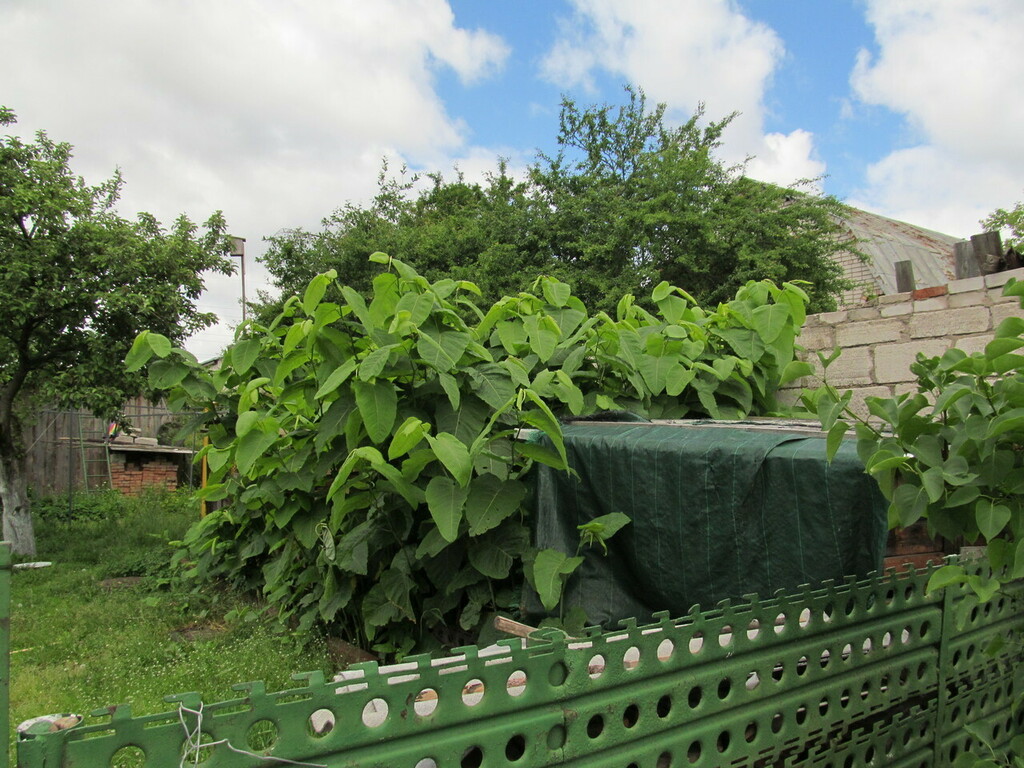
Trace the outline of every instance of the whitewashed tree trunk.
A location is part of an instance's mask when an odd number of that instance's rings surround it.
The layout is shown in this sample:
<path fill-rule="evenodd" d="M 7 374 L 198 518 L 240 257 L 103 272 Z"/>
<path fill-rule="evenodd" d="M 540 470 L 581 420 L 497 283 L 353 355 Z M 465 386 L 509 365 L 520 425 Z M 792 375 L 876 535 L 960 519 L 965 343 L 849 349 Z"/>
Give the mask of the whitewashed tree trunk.
<path fill-rule="evenodd" d="M 12 553 L 26 557 L 35 557 L 36 547 L 23 461 L 14 450 L 9 454 L 4 440 L 0 438 L 0 503 L 2 503 L 2 519 L 3 539 L 11 544 Z"/>

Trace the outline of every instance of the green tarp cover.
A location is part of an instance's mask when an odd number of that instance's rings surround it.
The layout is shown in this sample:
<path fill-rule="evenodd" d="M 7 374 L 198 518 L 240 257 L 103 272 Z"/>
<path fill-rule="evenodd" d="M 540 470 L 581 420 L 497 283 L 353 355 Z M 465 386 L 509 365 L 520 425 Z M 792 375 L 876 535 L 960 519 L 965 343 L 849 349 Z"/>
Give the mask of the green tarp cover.
<path fill-rule="evenodd" d="M 587 550 L 586 560 L 567 585 L 562 610 L 581 605 L 590 624 L 611 625 L 626 617 L 649 618 L 653 612 L 667 610 L 674 616 L 685 614 L 695 603 L 707 608 L 726 598 L 739 598 L 752 592 L 767 597 L 779 589 L 866 573 L 881 568 L 887 534 L 886 504 L 856 454 L 854 443 L 844 443 L 830 465 L 825 458 L 825 440 L 818 436 L 746 428 L 607 423 L 563 426 L 568 459 L 578 476 L 539 465 L 536 470 L 536 545 L 575 555 L 579 542 L 578 526 L 606 513 L 623 512 L 633 520 L 609 541 L 607 557 L 598 550 Z M 526 610 L 538 619 L 539 604 L 533 602 Z"/>

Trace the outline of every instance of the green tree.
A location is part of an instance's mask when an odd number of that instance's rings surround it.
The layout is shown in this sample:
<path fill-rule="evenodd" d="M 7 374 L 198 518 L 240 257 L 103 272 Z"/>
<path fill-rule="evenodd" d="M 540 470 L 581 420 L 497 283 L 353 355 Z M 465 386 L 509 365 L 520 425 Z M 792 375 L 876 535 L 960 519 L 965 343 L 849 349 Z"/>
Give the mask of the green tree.
<path fill-rule="evenodd" d="M 19 415 L 34 404 L 49 403 L 64 407 L 88 407 L 101 414 L 115 414 L 127 398 L 144 390 L 145 379 L 138 374 L 126 374 L 122 362 L 139 330 L 160 328 L 169 339 L 180 340 L 215 321 L 214 315 L 197 312 L 195 304 L 204 286 L 200 273 L 210 269 L 230 274 L 232 267 L 224 257 L 224 222 L 219 213 L 210 218 L 203 233 L 184 215 L 166 230 L 148 213 L 130 222 L 112 211 L 122 183 L 119 173 L 98 186 L 89 186 L 70 169 L 71 145 L 52 141 L 44 132 L 38 132 L 33 143 L 11 136 L 0 138 L 0 498 L 3 508 L 3 535 L 17 554 L 33 556 L 35 547 L 27 489 Z M 16 116 L 10 109 L 0 107 L 0 125 L 13 125 Z"/>
<path fill-rule="evenodd" d="M 705 125 L 702 109 L 681 127 L 666 126 L 664 104 L 649 110 L 641 90 L 628 89 L 625 105 L 582 108 L 563 100 L 556 156 L 540 155 L 523 180 L 515 179 L 503 164 L 481 184 L 431 175 L 432 184 L 416 193 L 415 179 L 393 178 L 382 172 L 378 195 L 369 206 L 346 205 L 326 220 L 321 233 L 293 232 L 273 239 L 265 261 L 283 298 L 299 292 L 314 275 L 333 267 L 347 284 L 364 291 L 369 288 L 368 255 L 381 249 L 413 265 L 427 279 L 470 279 L 479 285 L 487 302 L 527 289 L 532 276 L 545 272 L 565 281 L 592 311 L 614 312 L 616 298 L 628 293 L 645 298 L 662 279 L 685 289 L 703 306 L 729 300 L 748 280 L 808 281 L 811 312 L 834 308 L 834 296 L 846 286 L 833 255 L 849 247 L 837 238 L 843 207 L 837 200 L 754 181 L 742 175 L 742 168 L 725 166 L 714 155 L 730 118 Z M 268 321 L 281 307 L 276 300 L 266 309 Z"/>
<path fill-rule="evenodd" d="M 984 219 L 980 221 L 981 226 L 987 231 L 1003 230 L 1009 232 L 1009 236 L 1005 238 L 1005 245 L 1019 250 L 1024 249 L 1024 201 L 1020 201 L 1010 210 L 1001 208 L 997 209 Z"/>

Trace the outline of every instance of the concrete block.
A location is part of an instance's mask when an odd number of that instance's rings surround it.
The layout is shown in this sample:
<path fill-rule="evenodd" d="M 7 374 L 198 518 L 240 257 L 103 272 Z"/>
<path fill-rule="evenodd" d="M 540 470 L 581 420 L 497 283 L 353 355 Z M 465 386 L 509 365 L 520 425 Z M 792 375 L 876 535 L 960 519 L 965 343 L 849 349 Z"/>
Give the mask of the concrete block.
<path fill-rule="evenodd" d="M 899 320 L 890 319 L 848 323 L 836 328 L 836 343 L 843 348 L 859 346 L 884 342 L 894 342 L 899 341 L 905 324 Z"/>
<path fill-rule="evenodd" d="M 911 314 L 914 310 L 914 304 L 909 299 L 909 294 L 898 294 L 898 296 L 905 297 L 899 302 L 880 306 L 879 311 L 882 318 Z"/>
<path fill-rule="evenodd" d="M 986 286 L 990 288 L 999 287 L 1003 286 L 1012 276 L 1019 280 L 1024 280 L 1024 268 L 1017 269 L 991 274 L 984 277 Z"/>
<path fill-rule="evenodd" d="M 798 343 L 810 350 L 830 350 L 836 345 L 835 336 L 835 331 L 833 327 L 821 324 L 809 327 L 805 326 L 797 340 Z"/>
<path fill-rule="evenodd" d="M 910 318 L 909 329 L 912 338 L 932 338 L 940 336 L 958 336 L 984 332 L 990 330 L 990 311 L 988 307 L 978 306 L 952 309 L 940 312 L 916 313 Z"/>
<path fill-rule="evenodd" d="M 832 363 L 828 370 L 828 380 L 834 385 L 841 388 L 870 385 L 875 383 L 872 379 L 870 347 L 858 347 L 852 349 L 844 350 L 837 360 Z"/>
<path fill-rule="evenodd" d="M 909 302 L 910 300 L 910 292 L 905 292 L 901 293 L 895 293 L 878 297 L 877 301 L 880 306 Z"/>
<path fill-rule="evenodd" d="M 944 295 L 919 301 L 914 303 L 914 312 L 930 312 L 949 308 L 948 295 Z"/>
<path fill-rule="evenodd" d="M 846 322 L 848 318 L 848 311 L 845 310 L 835 311 L 836 312 L 821 313 L 815 316 L 819 322 L 824 324 L 833 325 L 837 323 Z"/>
<path fill-rule="evenodd" d="M 960 349 L 969 355 L 979 352 L 984 352 L 985 347 L 992 339 L 992 334 L 987 333 L 979 335 L 958 338 L 954 340 L 953 346 Z"/>
<path fill-rule="evenodd" d="M 848 320 L 853 321 L 858 321 L 873 320 L 880 317 L 880 311 L 878 307 L 871 306 L 869 307 L 864 307 L 848 310 Z"/>
<path fill-rule="evenodd" d="M 979 291 L 985 289 L 985 283 L 984 276 L 977 276 L 953 281 L 947 284 L 949 294 L 960 294 L 975 291 Z"/>
<path fill-rule="evenodd" d="M 945 339 L 924 339 L 916 342 L 883 345 L 874 349 L 873 371 L 875 377 L 873 383 L 882 384 L 913 381 L 915 377 L 910 371 L 910 366 L 916 359 L 917 353 L 923 353 L 928 356 L 941 355 L 949 345 Z"/>
<path fill-rule="evenodd" d="M 990 302 L 988 291 L 974 291 L 955 294 L 950 294 L 948 298 L 949 308 L 956 308 L 976 306 L 987 306 Z"/>
<path fill-rule="evenodd" d="M 993 330 L 998 327 L 1000 323 L 1008 317 L 1024 317 L 1024 308 L 1021 308 L 1018 302 L 1015 300 L 1011 302 L 1001 303 L 992 307 L 990 311 L 991 312 L 992 328 Z"/>

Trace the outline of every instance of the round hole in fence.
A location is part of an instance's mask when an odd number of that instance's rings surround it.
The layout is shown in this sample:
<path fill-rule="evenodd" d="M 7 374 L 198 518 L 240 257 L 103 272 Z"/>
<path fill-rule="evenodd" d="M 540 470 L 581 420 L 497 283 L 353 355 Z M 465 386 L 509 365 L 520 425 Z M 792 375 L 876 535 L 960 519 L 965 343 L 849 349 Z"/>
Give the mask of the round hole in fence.
<path fill-rule="evenodd" d="M 388 703 L 383 699 L 378 697 L 367 702 L 363 708 L 361 717 L 363 724 L 369 727 L 379 727 L 386 721 L 389 711 Z"/>
<path fill-rule="evenodd" d="M 758 726 L 756 721 L 751 721 L 744 727 L 744 740 L 748 743 L 753 742 L 756 738 L 758 730 Z"/>
<path fill-rule="evenodd" d="M 810 608 L 805 608 L 800 611 L 799 617 L 799 625 L 802 627 L 806 627 L 810 622 L 811 616 L 811 612 Z"/>
<path fill-rule="evenodd" d="M 865 752 L 864 756 L 864 760 L 867 765 L 873 762 L 876 753 L 874 747 L 869 745 Z"/>
<path fill-rule="evenodd" d="M 888 673 L 885 673 L 880 679 L 879 687 L 881 692 L 885 692 L 888 690 L 890 683 L 890 677 Z"/>
<path fill-rule="evenodd" d="M 117 750 L 111 758 L 110 764 L 111 768 L 144 768 L 146 759 L 145 753 L 140 747 L 133 745 L 127 745 Z"/>
<path fill-rule="evenodd" d="M 884 599 L 887 605 L 891 605 L 894 601 L 896 596 L 896 592 L 894 588 L 890 588 L 886 591 Z"/>
<path fill-rule="evenodd" d="M 694 741 L 689 746 L 687 750 L 687 759 L 692 764 L 696 763 L 700 760 L 702 752 L 702 746 L 700 741 Z"/>
<path fill-rule="evenodd" d="M 807 717 L 807 709 L 805 704 L 800 704 L 797 709 L 795 715 L 795 720 L 798 725 L 802 725 L 806 721 Z"/>
<path fill-rule="evenodd" d="M 591 679 L 597 679 L 605 672 L 606 659 L 600 654 L 596 654 L 588 661 L 588 674 Z"/>
<path fill-rule="evenodd" d="M 841 658 L 845 661 L 849 660 L 853 653 L 853 649 L 851 644 L 847 643 L 844 646 L 841 652 Z"/>
<path fill-rule="evenodd" d="M 829 709 L 830 705 L 829 701 L 827 697 L 823 697 L 819 703 L 819 714 L 823 716 L 826 715 Z"/>
<path fill-rule="evenodd" d="M 506 683 L 506 690 L 509 695 L 513 697 L 521 696 L 526 691 L 527 677 L 525 670 L 515 670 L 508 677 Z"/>
<path fill-rule="evenodd" d="M 973 643 L 968 646 L 966 653 L 966 658 L 969 660 L 973 659 L 976 652 L 976 647 Z"/>
<path fill-rule="evenodd" d="M 439 701 L 439 694 L 434 688 L 425 688 L 418 693 L 413 704 L 413 708 L 414 712 L 417 716 L 424 717 L 431 715 L 437 708 Z"/>
<path fill-rule="evenodd" d="M 431 757 L 426 757 L 421 759 L 415 764 L 414 768 L 438 768 L 438 765 L 435 759 Z"/>
<path fill-rule="evenodd" d="M 752 619 L 748 625 L 746 632 L 748 640 L 755 640 L 760 634 L 760 622 L 756 619 Z"/>
<path fill-rule="evenodd" d="M 972 623 L 976 622 L 979 614 L 979 610 L 977 606 L 971 610 L 970 615 L 970 620 Z"/>
<path fill-rule="evenodd" d="M 665 662 L 671 659 L 675 650 L 675 644 L 671 639 L 665 638 L 659 644 L 657 650 L 657 657 L 661 662 Z"/>
<path fill-rule="evenodd" d="M 884 751 L 887 756 L 892 756 L 895 745 L 895 741 L 892 737 L 888 737 L 884 745 Z"/>
<path fill-rule="evenodd" d="M 336 718 L 333 710 L 322 708 L 313 712 L 308 719 L 307 728 L 307 733 L 315 738 L 321 738 L 332 732 L 336 723 Z"/>
<path fill-rule="evenodd" d="M 899 678 L 899 682 L 900 686 L 905 686 L 909 681 L 911 673 L 909 667 L 904 667 L 900 669 Z"/>
<path fill-rule="evenodd" d="M 856 608 L 856 601 L 851 598 L 846 603 L 844 609 L 845 615 L 849 616 L 853 614 Z"/>
<path fill-rule="evenodd" d="M 516 734 L 506 743 L 505 750 L 506 759 L 511 762 L 515 762 L 524 756 L 526 749 L 526 742 L 524 736 L 520 734 Z"/>
<path fill-rule="evenodd" d="M 266 719 L 254 722 L 247 731 L 246 742 L 248 747 L 252 752 L 265 754 L 270 752 L 278 740 L 279 728 L 273 721 Z"/>
<path fill-rule="evenodd" d="M 483 762 L 483 752 L 481 747 L 475 745 L 465 750 L 460 763 L 461 768 L 480 768 Z"/>
<path fill-rule="evenodd" d="M 779 733 L 782 728 L 784 720 L 782 713 L 775 713 L 772 717 L 770 725 L 770 728 L 773 733 Z"/>
<path fill-rule="evenodd" d="M 721 629 L 719 633 L 718 640 L 719 646 L 723 648 L 729 647 L 733 641 L 733 632 L 731 626 L 726 626 Z"/>
<path fill-rule="evenodd" d="M 560 749 L 565 745 L 567 738 L 567 732 L 564 726 L 560 725 L 556 725 L 548 731 L 546 738 L 546 743 L 549 750 L 556 750 Z"/>
<path fill-rule="evenodd" d="M 862 650 L 863 654 L 867 655 L 872 651 L 873 647 L 873 643 L 871 637 L 866 637 L 862 645 Z"/>
<path fill-rule="evenodd" d="M 848 707 L 850 702 L 851 697 L 851 693 L 848 688 L 844 688 L 840 694 L 839 701 L 840 706 L 844 708 Z"/>
<path fill-rule="evenodd" d="M 861 699 L 867 699 L 870 693 L 871 687 L 871 680 L 865 680 L 862 686 L 860 696 Z"/>
<path fill-rule="evenodd" d="M 204 765 L 210 758 L 214 752 L 215 746 L 201 746 L 215 741 L 210 733 L 203 731 L 196 735 L 190 733 L 188 737 L 182 745 L 181 751 L 183 758 L 183 763 L 190 766 Z"/>
<path fill-rule="evenodd" d="M 912 634 L 911 627 L 908 626 L 903 628 L 900 634 L 900 642 L 904 644 L 908 644 L 912 639 Z"/>
<path fill-rule="evenodd" d="M 923 638 L 928 634 L 931 628 L 929 621 L 924 621 L 921 625 L 919 631 L 920 636 Z"/>
<path fill-rule="evenodd" d="M 776 681 L 779 681 L 783 678 L 785 669 L 784 662 L 780 660 L 775 663 L 772 667 L 771 678 Z"/>
<path fill-rule="evenodd" d="M 694 633 L 689 642 L 689 651 L 694 654 L 699 653 L 703 649 L 704 641 L 703 632 L 699 631 Z"/>
<path fill-rule="evenodd" d="M 563 685 L 566 681 L 568 677 L 568 668 L 564 663 L 559 661 L 553 664 L 549 670 L 548 675 L 549 684 L 556 687 Z"/>
<path fill-rule="evenodd" d="M 760 677 L 756 671 L 749 672 L 749 674 L 745 683 L 745 688 L 749 691 L 754 690 L 759 687 L 760 683 Z"/>
<path fill-rule="evenodd" d="M 930 667 L 926 662 L 921 662 L 918 666 L 917 671 L 917 675 L 919 680 L 924 680 L 928 675 Z"/>
<path fill-rule="evenodd" d="M 623 712 L 623 725 L 627 728 L 631 728 L 635 726 L 638 721 L 640 713 L 639 708 L 636 704 L 629 704 Z"/>
<path fill-rule="evenodd" d="M 958 665 L 962 656 L 960 649 L 953 653 L 952 662 L 953 666 Z"/>
<path fill-rule="evenodd" d="M 702 690 L 700 686 L 695 686 L 689 691 L 688 698 L 688 704 L 690 708 L 697 708 L 700 704 L 702 700 Z"/>
<path fill-rule="evenodd" d="M 630 671 L 634 670 L 638 667 L 641 655 L 639 647 L 632 646 L 627 649 L 623 656 L 623 666 L 625 670 Z"/>
<path fill-rule="evenodd" d="M 588 722 L 586 728 L 587 735 L 591 738 L 597 738 L 604 730 L 604 719 L 602 715 L 596 714 L 591 717 Z"/>
<path fill-rule="evenodd" d="M 716 747 L 719 753 L 724 753 L 729 747 L 731 738 L 729 731 L 722 731 L 719 735 L 716 741 Z"/>
<path fill-rule="evenodd" d="M 781 634 L 785 627 L 785 623 L 787 619 L 787 615 L 783 612 L 777 615 L 774 622 L 774 632 L 777 634 Z"/>
<path fill-rule="evenodd" d="M 806 673 L 808 666 L 808 660 L 806 656 L 802 656 L 797 660 L 796 671 L 797 675 L 800 676 L 804 675 Z"/>
<path fill-rule="evenodd" d="M 821 654 L 819 658 L 819 664 L 822 669 L 827 668 L 831 660 L 831 654 L 829 649 L 824 649 Z"/>
<path fill-rule="evenodd" d="M 666 694 L 659 698 L 656 707 L 656 713 L 659 718 L 666 718 L 671 711 L 672 707 L 672 699 L 670 695 Z"/>
<path fill-rule="evenodd" d="M 891 632 L 888 631 L 883 634 L 882 640 L 882 647 L 887 648 L 891 647 L 893 643 L 893 636 Z"/>
<path fill-rule="evenodd" d="M 731 690 L 731 682 L 729 678 L 723 678 L 719 683 L 717 691 L 719 699 L 723 700 L 727 698 Z"/>
<path fill-rule="evenodd" d="M 481 702 L 484 696 L 485 688 L 483 681 L 477 678 L 473 678 L 464 685 L 462 692 L 462 700 L 465 705 L 470 706 L 475 706 Z"/>
<path fill-rule="evenodd" d="M 660 754 L 656 763 L 655 768 L 671 768 L 672 764 L 672 756 L 670 752 L 666 751 Z"/>

